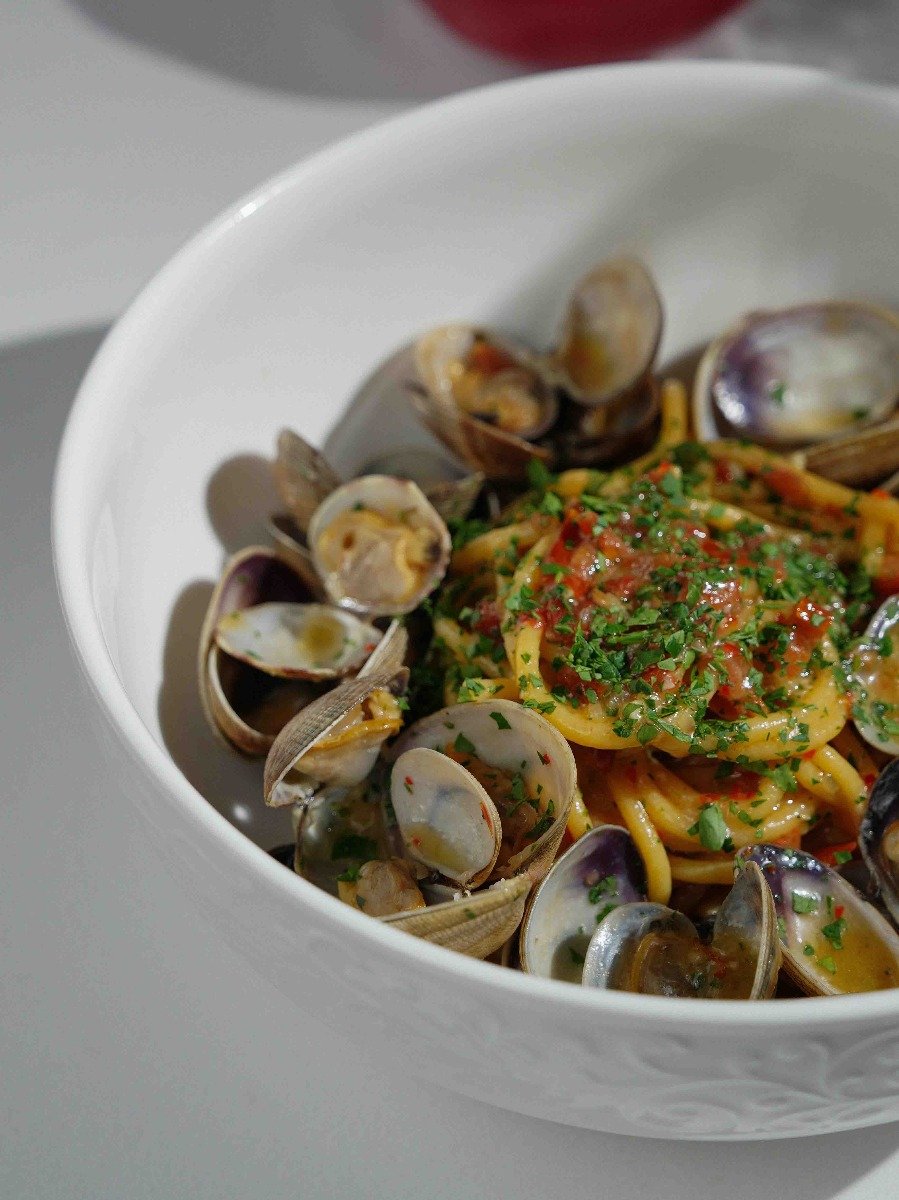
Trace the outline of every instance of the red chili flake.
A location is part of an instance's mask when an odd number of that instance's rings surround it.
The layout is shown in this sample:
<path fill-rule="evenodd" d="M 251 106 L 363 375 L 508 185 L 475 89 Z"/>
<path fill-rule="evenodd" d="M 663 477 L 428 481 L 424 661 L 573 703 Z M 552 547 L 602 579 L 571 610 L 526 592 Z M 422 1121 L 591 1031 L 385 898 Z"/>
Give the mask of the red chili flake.
<path fill-rule="evenodd" d="M 834 909 L 834 914 L 836 919 L 839 920 L 843 915 L 845 910 L 843 905 L 836 905 Z"/>
<path fill-rule="evenodd" d="M 421 844 L 421 838 L 417 836 L 410 838 L 412 846 L 419 847 Z"/>
<path fill-rule="evenodd" d="M 881 488 L 876 488 L 871 491 L 871 496 L 881 499 L 892 499 L 891 493 Z"/>
<path fill-rule="evenodd" d="M 406 789 L 411 795 L 413 789 L 414 782 L 412 776 L 406 776 L 403 781 Z"/>
<path fill-rule="evenodd" d="M 869 772 L 862 777 L 865 785 L 868 789 L 872 788 L 878 776 L 875 773 Z"/>
<path fill-rule="evenodd" d="M 802 759 L 806 761 L 810 761 L 814 759 L 814 758 L 817 753 L 817 749 L 811 748 L 801 755 Z"/>
<path fill-rule="evenodd" d="M 539 752 L 538 753 L 541 762 L 545 765 L 550 765 L 551 761 L 550 755 Z"/>

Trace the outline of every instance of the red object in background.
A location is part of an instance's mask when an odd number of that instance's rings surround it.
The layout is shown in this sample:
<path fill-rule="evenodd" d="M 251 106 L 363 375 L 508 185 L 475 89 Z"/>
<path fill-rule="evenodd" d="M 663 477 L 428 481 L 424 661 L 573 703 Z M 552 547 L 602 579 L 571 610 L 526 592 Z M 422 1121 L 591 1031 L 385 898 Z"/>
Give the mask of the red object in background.
<path fill-rule="evenodd" d="M 695 33 L 743 0 L 423 0 L 453 30 L 476 45 L 515 60 L 539 66 L 561 66 L 633 58 Z"/>

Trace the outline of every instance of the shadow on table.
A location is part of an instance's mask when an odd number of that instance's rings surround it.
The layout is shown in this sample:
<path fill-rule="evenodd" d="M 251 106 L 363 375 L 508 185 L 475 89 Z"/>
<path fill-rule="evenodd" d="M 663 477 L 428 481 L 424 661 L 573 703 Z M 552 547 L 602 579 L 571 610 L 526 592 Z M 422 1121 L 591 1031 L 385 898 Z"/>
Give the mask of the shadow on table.
<path fill-rule="evenodd" d="M 244 83 L 307 96 L 347 100 L 418 101 L 520 74 L 523 70 L 482 53 L 458 40 L 415 0 L 303 0 L 218 0 L 218 4 L 204 0 L 73 0 L 77 8 L 103 27 L 153 50 Z"/>

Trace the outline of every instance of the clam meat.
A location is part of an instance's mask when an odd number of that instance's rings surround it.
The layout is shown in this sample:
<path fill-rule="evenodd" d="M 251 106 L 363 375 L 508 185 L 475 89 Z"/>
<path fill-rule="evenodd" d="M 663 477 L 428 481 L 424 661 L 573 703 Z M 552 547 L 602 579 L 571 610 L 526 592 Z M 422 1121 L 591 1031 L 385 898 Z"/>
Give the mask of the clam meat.
<path fill-rule="evenodd" d="M 809 853 L 761 843 L 738 852 L 738 861 L 759 866 L 774 899 L 785 970 L 802 991 L 810 995 L 831 995 L 899 987 L 899 935 L 874 906 L 865 901 L 843 877 Z"/>

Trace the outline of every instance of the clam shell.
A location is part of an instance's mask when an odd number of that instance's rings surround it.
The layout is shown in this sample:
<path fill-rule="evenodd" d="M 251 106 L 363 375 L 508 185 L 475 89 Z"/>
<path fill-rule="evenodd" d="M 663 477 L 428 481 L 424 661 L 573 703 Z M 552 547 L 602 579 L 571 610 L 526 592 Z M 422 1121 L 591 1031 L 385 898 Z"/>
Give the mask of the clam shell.
<path fill-rule="evenodd" d="M 321 783 L 348 785 L 364 780 L 371 770 L 384 741 L 399 729 L 399 719 L 395 727 L 366 730 L 364 721 L 360 724 L 357 735 L 351 738 L 334 753 L 318 753 L 314 769 L 306 757 L 345 720 L 357 706 L 381 689 L 398 695 L 404 690 L 409 672 L 404 668 L 398 671 L 377 670 L 342 683 L 309 705 L 282 729 L 269 750 L 264 770 L 264 794 L 267 805 L 276 807 L 305 800 L 315 792 Z"/>
<path fill-rule="evenodd" d="M 899 760 L 894 760 L 885 767 L 874 784 L 859 832 L 859 847 L 866 864 L 880 891 L 880 896 L 895 923 L 899 926 Z"/>
<path fill-rule="evenodd" d="M 521 921 L 527 897 L 532 885 L 528 875 L 520 875 L 510 879 L 504 879 L 472 895 L 426 908 L 383 918 L 384 923 L 438 945 L 473 957 L 482 959 L 498 950 L 516 931 Z"/>
<path fill-rule="evenodd" d="M 219 649 L 269 675 L 318 681 L 344 676 L 362 667 L 382 638 L 381 631 L 340 609 L 325 605 L 268 602 L 223 615 L 216 624 L 214 636 Z"/>
<path fill-rule="evenodd" d="M 844 878 L 808 853 L 761 843 L 738 852 L 737 861 L 757 863 L 773 896 L 778 922 L 784 968 L 799 988 L 809 995 L 834 995 L 899 986 L 899 934 Z"/>
<path fill-rule="evenodd" d="M 703 945 L 692 922 L 683 914 L 660 904 L 630 903 L 616 908 L 601 921 L 587 948 L 583 972 L 583 984 L 648 994 L 710 999 L 770 999 L 776 987 L 781 958 L 773 897 L 756 863 L 746 861 L 716 915 L 711 945 Z"/>
<path fill-rule="evenodd" d="M 267 547 L 251 546 L 232 556 L 226 563 L 205 615 L 198 646 L 198 686 L 203 710 L 211 729 L 231 747 L 253 757 L 267 753 L 280 727 L 317 694 L 316 689 L 301 681 L 286 683 L 275 682 L 253 667 L 230 657 L 215 644 L 215 629 L 223 615 L 266 601 L 304 602 L 313 599 L 304 582 L 280 556 Z"/>
<path fill-rule="evenodd" d="M 899 470 L 899 419 L 893 418 L 870 428 L 825 442 L 796 453 L 792 456 L 798 466 L 835 481 L 854 486 L 879 484 L 882 490 L 894 491 L 899 479 L 892 476 Z"/>
<path fill-rule="evenodd" d="M 899 318 L 894 312 L 868 304 L 835 301 L 750 313 L 710 345 L 698 366 L 694 390 L 694 420 L 697 428 L 704 428 L 709 411 L 717 413 L 726 430 L 772 446 L 796 446 L 857 432 L 860 426 L 885 419 L 893 410 L 899 395 Z"/>
<path fill-rule="evenodd" d="M 500 816 L 487 792 L 462 765 L 433 749 L 417 746 L 401 754 L 394 764 L 391 775 L 391 802 L 407 856 L 428 866 L 456 884 L 474 888 L 488 878 L 497 859 L 501 842 Z"/>
<path fill-rule="evenodd" d="M 619 406 L 650 373 L 660 344 L 663 326 L 663 308 L 655 283 L 646 267 L 636 259 L 623 257 L 599 265 L 580 281 L 573 291 L 563 322 L 558 345 L 550 358 L 557 377 L 569 395 L 583 406 Z"/>
<path fill-rule="evenodd" d="M 604 825 L 591 828 L 555 862 L 532 896 L 520 933 L 520 958 L 523 971 L 545 977 L 581 982 L 585 951 L 597 924 L 618 905 L 647 899 L 645 871 L 638 851 L 628 831 L 618 826 Z"/>
<path fill-rule="evenodd" d="M 773 896 L 758 865 L 753 862 L 745 862 L 737 873 L 734 885 L 718 910 L 713 927 L 712 946 L 732 963 L 740 964 L 724 977 L 718 996 L 725 998 L 767 999 L 774 996 L 781 964 L 781 954 Z"/>
<path fill-rule="evenodd" d="M 691 940 L 696 938 L 695 928 L 686 916 L 663 905 L 647 902 L 623 904 L 611 912 L 598 926 L 590 941 L 585 957 L 582 980 L 584 985 L 619 990 L 630 990 L 630 976 L 633 956 L 641 942 L 650 934 L 673 934 Z"/>
<path fill-rule="evenodd" d="M 397 615 L 412 611 L 441 580 L 448 566 L 452 543 L 447 526 L 414 483 L 387 476 L 363 476 L 339 487 L 318 507 L 309 524 L 308 539 L 313 561 L 331 601 L 354 612 L 375 615 Z M 397 565 L 396 550 L 384 531 L 352 529 L 346 524 L 356 514 L 372 513 L 390 529 L 418 538 L 425 563 Z M 335 542 L 335 529 L 341 521 L 347 531 Z"/>
<path fill-rule="evenodd" d="M 301 531 L 305 533 L 312 515 L 326 497 L 342 484 L 342 480 L 319 451 L 290 429 L 284 429 L 278 435 L 276 457 L 274 465 L 275 482 L 282 501 Z"/>
<path fill-rule="evenodd" d="M 453 705 L 424 718 L 405 731 L 389 752 L 392 761 L 410 749 L 421 746 L 440 751 L 448 744 L 509 775 L 520 774 L 530 795 L 540 799 L 542 818 L 547 828 L 529 844 L 496 865 L 493 875 L 507 877 L 526 870 L 534 882 L 549 870 L 564 832 L 568 814 L 577 784 L 574 758 L 568 743 L 556 729 L 540 715 L 512 701 L 495 699 L 488 701 Z"/>
<path fill-rule="evenodd" d="M 887 598 L 872 617 L 861 643 L 852 654 L 846 673 L 853 702 L 852 714 L 857 730 L 872 747 L 891 755 L 899 755 L 899 594 Z"/>
<path fill-rule="evenodd" d="M 558 400 L 536 357 L 523 348 L 472 326 L 450 324 L 431 331 L 418 340 L 415 347 L 415 359 L 419 386 L 410 392 L 413 406 L 427 428 L 457 456 L 490 479 L 525 479 L 529 462 L 535 458 L 547 463 L 551 460 L 550 451 L 534 443 L 554 425 L 558 412 Z M 536 402 L 540 415 L 529 427 L 512 431 L 480 417 L 457 402 L 458 380 L 464 375 L 466 358 L 477 338 L 486 339 L 517 364 L 516 377 L 531 380 L 526 390 Z M 485 410 L 489 410 L 498 390 L 510 385 L 508 373 L 500 373 L 482 384 L 476 392 L 473 407 L 481 398 Z"/>

